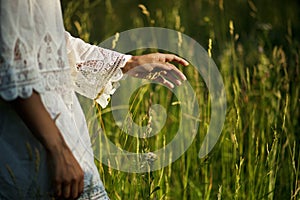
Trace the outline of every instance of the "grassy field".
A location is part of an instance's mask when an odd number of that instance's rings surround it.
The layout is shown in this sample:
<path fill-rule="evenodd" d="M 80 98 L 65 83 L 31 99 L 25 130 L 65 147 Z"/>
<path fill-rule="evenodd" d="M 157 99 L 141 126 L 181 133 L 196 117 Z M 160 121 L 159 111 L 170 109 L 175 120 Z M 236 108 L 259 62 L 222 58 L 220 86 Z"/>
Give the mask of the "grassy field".
<path fill-rule="evenodd" d="M 182 68 L 197 95 L 200 111 L 199 122 L 200 126 L 195 139 L 189 149 L 180 158 L 170 165 L 160 170 L 141 174 L 127 173 L 112 169 L 96 161 L 103 181 L 111 199 L 234 199 L 300 199 L 300 135 L 300 83 L 299 64 L 300 4 L 295 0 L 281 1 L 262 0 L 264 1 L 240 0 L 225 1 L 201 0 L 188 1 L 184 0 L 160 1 L 83 0 L 73 1 L 62 0 L 66 28 L 73 34 L 82 38 L 86 41 L 96 44 L 118 32 L 138 27 L 151 26 L 164 27 L 180 31 L 193 38 L 210 52 L 223 77 L 227 98 L 227 115 L 221 136 L 212 152 L 202 159 L 198 159 L 198 152 L 210 122 L 210 102 L 208 90 L 201 76 L 195 70 L 193 66 Z M 168 89 L 154 84 L 142 87 L 132 95 L 130 113 L 137 124 L 152 126 L 159 114 L 150 112 L 150 105 L 159 103 L 166 108 L 168 116 L 165 128 L 156 136 L 146 139 L 136 138 L 123 133 L 116 124 L 111 113 L 113 107 L 109 106 L 104 109 L 93 107 L 93 113 L 99 117 L 99 122 L 105 133 L 116 145 L 133 152 L 149 152 L 160 148 L 172 140 L 177 130 L 180 118 L 178 118 L 180 106 L 175 103 L 177 100 Z M 84 110 L 88 110 L 92 107 L 88 100 L 82 99 Z M 132 52 L 138 54 L 144 52 Z"/>

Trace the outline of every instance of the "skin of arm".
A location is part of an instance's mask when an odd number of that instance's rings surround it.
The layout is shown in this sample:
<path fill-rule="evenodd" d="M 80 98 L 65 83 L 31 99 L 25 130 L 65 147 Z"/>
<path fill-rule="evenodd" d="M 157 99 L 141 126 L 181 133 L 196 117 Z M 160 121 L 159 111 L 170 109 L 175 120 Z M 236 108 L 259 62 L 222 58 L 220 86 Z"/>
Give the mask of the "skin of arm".
<path fill-rule="evenodd" d="M 52 177 L 53 189 L 55 191 L 54 196 L 59 198 L 61 197 L 69 199 L 74 199 L 82 193 L 83 189 L 83 180 L 84 174 L 80 166 L 65 142 L 62 135 L 47 111 L 42 102 L 39 93 L 34 92 L 30 97 L 26 99 L 18 98 L 10 103 L 12 106 L 28 127 L 36 138 L 39 140 L 46 150 L 50 166 L 51 172 Z"/>

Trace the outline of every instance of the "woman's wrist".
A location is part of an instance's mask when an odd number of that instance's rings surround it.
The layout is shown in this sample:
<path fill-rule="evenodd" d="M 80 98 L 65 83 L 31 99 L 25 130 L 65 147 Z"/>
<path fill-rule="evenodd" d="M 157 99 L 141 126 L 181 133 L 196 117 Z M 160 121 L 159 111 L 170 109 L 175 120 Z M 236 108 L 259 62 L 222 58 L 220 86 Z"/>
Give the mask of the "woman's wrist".
<path fill-rule="evenodd" d="M 136 62 L 137 58 L 137 56 L 130 56 L 126 63 L 125 63 L 124 67 L 121 68 L 121 69 L 124 75 L 126 73 L 133 68 L 134 68 L 134 63 Z"/>
<path fill-rule="evenodd" d="M 47 137 L 40 140 L 44 147 L 47 152 L 48 153 L 52 155 L 58 154 L 58 153 L 62 152 L 63 149 L 68 149 L 68 147 L 63 138 L 62 137 L 60 132 L 54 133 L 55 132 L 50 132 L 51 136 L 49 135 L 51 137 Z"/>

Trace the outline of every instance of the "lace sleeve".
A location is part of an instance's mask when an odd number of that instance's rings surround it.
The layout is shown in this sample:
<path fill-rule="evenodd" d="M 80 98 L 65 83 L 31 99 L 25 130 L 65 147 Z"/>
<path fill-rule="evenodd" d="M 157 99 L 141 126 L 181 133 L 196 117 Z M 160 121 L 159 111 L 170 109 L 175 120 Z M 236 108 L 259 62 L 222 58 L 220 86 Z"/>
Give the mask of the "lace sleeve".
<path fill-rule="evenodd" d="M 103 107 L 107 106 L 109 98 L 115 91 L 118 86 L 118 81 L 124 76 L 121 69 L 131 57 L 130 55 L 126 55 L 110 50 L 86 43 L 80 39 L 72 37 L 68 32 L 66 32 L 67 48 L 67 52 L 69 60 L 72 70 L 71 74 L 74 81 L 75 91 L 89 98 L 93 99 Z"/>

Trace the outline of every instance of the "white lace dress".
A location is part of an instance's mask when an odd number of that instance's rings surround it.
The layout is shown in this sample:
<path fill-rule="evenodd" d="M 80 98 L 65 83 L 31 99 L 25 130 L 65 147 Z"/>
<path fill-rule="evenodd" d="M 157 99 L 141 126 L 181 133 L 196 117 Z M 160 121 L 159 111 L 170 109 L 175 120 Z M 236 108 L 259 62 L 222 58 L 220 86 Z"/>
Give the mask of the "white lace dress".
<path fill-rule="evenodd" d="M 76 96 L 75 91 L 90 98 L 95 99 L 103 107 L 107 105 L 107 100 L 115 89 L 113 84 L 123 77 L 121 69 L 130 57 L 116 52 L 90 45 L 79 39 L 74 38 L 64 30 L 60 4 L 60 0 L 1 0 L 0 15 L 0 103 L 0 199 L 49 199 L 50 178 L 44 148 L 32 135 L 29 130 L 10 106 L 6 103 L 19 97 L 24 98 L 29 98 L 35 89 L 41 96 L 43 103 L 53 119 L 57 118 L 56 123 L 68 145 L 84 171 L 84 192 L 80 199 L 108 199 L 107 195 L 101 181 L 95 164 L 89 136 L 84 116 Z"/>

